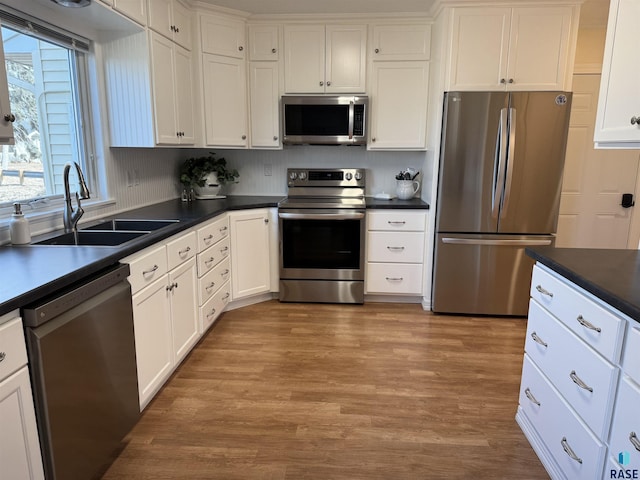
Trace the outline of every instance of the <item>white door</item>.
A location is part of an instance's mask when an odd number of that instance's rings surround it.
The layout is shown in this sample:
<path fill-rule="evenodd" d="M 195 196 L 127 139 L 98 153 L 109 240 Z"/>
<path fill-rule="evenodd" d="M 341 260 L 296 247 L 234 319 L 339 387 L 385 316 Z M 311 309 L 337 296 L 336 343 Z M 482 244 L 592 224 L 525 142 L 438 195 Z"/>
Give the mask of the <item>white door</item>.
<path fill-rule="evenodd" d="M 269 211 L 262 209 L 258 209 L 239 213 L 230 213 L 232 282 L 232 295 L 234 300 L 254 294 L 268 292 L 270 288 L 270 274 Z"/>
<path fill-rule="evenodd" d="M 196 261 L 193 257 L 173 270 L 169 274 L 170 297 L 171 307 L 173 352 L 175 356 L 176 365 L 184 358 L 199 338 L 198 321 L 198 298 L 196 266 Z"/>
<path fill-rule="evenodd" d="M 594 149 L 593 138 L 600 80 L 600 75 L 574 75 L 573 86 L 573 100 L 563 182 L 556 246 L 561 247 L 588 248 L 636 248 L 637 239 L 630 238 L 630 229 L 634 208 L 622 208 L 621 203 L 623 193 L 635 193 L 638 171 L 638 162 L 640 154 L 637 150 L 610 150 Z"/>

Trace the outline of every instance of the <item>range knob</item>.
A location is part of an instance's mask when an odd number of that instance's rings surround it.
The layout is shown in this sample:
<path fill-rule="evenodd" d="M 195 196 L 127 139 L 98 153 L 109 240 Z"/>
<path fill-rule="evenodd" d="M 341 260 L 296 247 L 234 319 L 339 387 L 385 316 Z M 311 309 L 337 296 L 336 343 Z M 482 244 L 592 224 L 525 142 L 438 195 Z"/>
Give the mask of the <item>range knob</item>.
<path fill-rule="evenodd" d="M 305 172 L 300 172 L 298 176 L 300 180 L 305 180 L 307 177 L 307 173 Z"/>
<path fill-rule="evenodd" d="M 358 170 L 355 174 L 355 179 L 358 181 L 362 179 L 362 173 L 359 171 Z"/>
<path fill-rule="evenodd" d="M 347 181 L 351 181 L 353 177 L 353 174 L 351 172 L 347 172 L 345 176 L 345 177 Z"/>
<path fill-rule="evenodd" d="M 295 180 L 299 177 L 298 176 L 297 172 L 293 171 L 289 173 L 289 176 L 290 180 Z"/>

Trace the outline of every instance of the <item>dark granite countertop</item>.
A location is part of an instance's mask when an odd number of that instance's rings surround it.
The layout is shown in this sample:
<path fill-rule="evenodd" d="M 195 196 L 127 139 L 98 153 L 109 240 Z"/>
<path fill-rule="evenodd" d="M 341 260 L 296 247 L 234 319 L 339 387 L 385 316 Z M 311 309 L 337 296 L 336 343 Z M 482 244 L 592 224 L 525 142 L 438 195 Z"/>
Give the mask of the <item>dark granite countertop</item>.
<path fill-rule="evenodd" d="M 531 257 L 635 320 L 640 322 L 640 250 L 578 249 L 546 247 L 534 247 L 526 249 L 527 254 Z"/>
<path fill-rule="evenodd" d="M 429 209 L 430 205 L 419 198 L 415 198 L 408 200 L 400 200 L 396 198 L 391 200 L 383 200 L 370 197 L 366 197 L 366 208 L 369 209 Z"/>

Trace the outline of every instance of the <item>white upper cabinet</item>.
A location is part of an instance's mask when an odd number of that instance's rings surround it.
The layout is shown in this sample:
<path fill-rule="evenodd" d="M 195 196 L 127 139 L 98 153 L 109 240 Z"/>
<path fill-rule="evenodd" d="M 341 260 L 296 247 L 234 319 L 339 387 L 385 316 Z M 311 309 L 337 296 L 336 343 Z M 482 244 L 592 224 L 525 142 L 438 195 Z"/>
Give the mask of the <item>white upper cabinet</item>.
<path fill-rule="evenodd" d="M 192 40 L 191 13 L 189 9 L 177 0 L 148 0 L 148 9 L 149 27 L 158 33 L 172 40 L 188 50 L 192 50 Z"/>
<path fill-rule="evenodd" d="M 200 36 L 202 53 L 207 53 L 241 59 L 245 59 L 245 26 L 243 22 L 230 19 L 225 17 L 204 14 L 200 16 Z"/>
<path fill-rule="evenodd" d="M 250 103 L 251 148 L 279 148 L 281 145 L 279 131 L 279 67 L 277 62 L 251 62 L 249 67 Z"/>
<path fill-rule="evenodd" d="M 279 36 L 280 29 L 278 25 L 251 25 L 248 27 L 249 37 L 249 61 L 277 61 L 280 59 Z"/>
<path fill-rule="evenodd" d="M 284 25 L 284 49 L 285 93 L 364 93 L 366 89 L 366 49 L 367 29 L 366 25 Z"/>
<path fill-rule="evenodd" d="M 133 20 L 142 25 L 147 25 L 147 0 L 113 0 L 113 8 Z"/>
<path fill-rule="evenodd" d="M 431 26 L 426 24 L 413 25 L 400 24 L 396 25 L 374 25 L 373 30 L 372 61 L 399 60 L 427 60 L 430 58 L 431 40 Z"/>
<path fill-rule="evenodd" d="M 611 0 L 607 32 L 594 140 L 598 147 L 615 148 L 640 148 L 640 64 L 636 47 L 636 42 L 640 20 L 640 3 L 636 0 Z"/>
<path fill-rule="evenodd" d="M 454 8 L 453 13 L 453 23 L 451 39 L 447 91 L 471 90 L 561 90 L 571 88 L 571 63 L 574 50 L 578 7 L 566 6 L 545 6 L 541 7 L 520 7 L 516 8 L 494 7 Z"/>

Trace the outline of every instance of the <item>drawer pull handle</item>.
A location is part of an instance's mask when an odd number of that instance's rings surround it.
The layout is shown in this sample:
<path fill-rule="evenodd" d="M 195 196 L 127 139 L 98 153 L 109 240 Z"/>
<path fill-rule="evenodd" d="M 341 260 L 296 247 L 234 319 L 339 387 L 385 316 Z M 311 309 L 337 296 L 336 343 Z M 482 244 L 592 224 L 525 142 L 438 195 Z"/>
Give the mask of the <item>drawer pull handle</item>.
<path fill-rule="evenodd" d="M 207 242 L 213 239 L 215 237 L 211 234 L 209 235 L 203 239 L 205 240 L 203 241 Z"/>
<path fill-rule="evenodd" d="M 220 252 L 224 254 L 229 250 L 229 247 L 227 246 L 223 247 L 225 248 L 220 249 Z"/>
<path fill-rule="evenodd" d="M 388 224 L 393 225 L 404 225 L 407 223 L 404 221 L 388 221 Z"/>
<path fill-rule="evenodd" d="M 578 377 L 574 369 L 569 375 L 573 382 L 581 388 L 590 392 L 591 393 L 593 393 L 593 388 L 586 384 L 583 380 Z"/>
<path fill-rule="evenodd" d="M 174 282 L 166 287 L 166 290 L 171 292 L 173 289 L 177 289 L 178 287 L 178 283 Z"/>
<path fill-rule="evenodd" d="M 636 450 L 640 452 L 640 441 L 637 436 L 635 432 L 631 432 L 629 436 L 629 439 L 632 444 Z"/>
<path fill-rule="evenodd" d="M 228 229 L 227 225 L 222 227 L 218 230 L 222 233 L 227 231 Z"/>
<path fill-rule="evenodd" d="M 406 248 L 403 246 L 397 247 L 391 246 L 387 246 L 387 249 L 391 251 L 402 251 Z"/>
<path fill-rule="evenodd" d="M 210 257 L 210 258 L 204 261 L 204 262 L 207 266 L 216 260 L 215 259 L 214 257 Z"/>
<path fill-rule="evenodd" d="M 577 320 L 580 324 L 586 328 L 598 332 L 596 333 L 601 333 L 601 328 L 594 325 L 588 321 L 581 315 L 577 316 Z"/>
<path fill-rule="evenodd" d="M 0 352 L 0 362 L 2 362 L 6 357 L 6 353 L 4 352 Z"/>
<path fill-rule="evenodd" d="M 548 347 L 548 344 L 541 339 L 537 334 L 535 331 L 531 333 L 531 338 L 537 343 L 545 347 L 545 348 Z"/>
<path fill-rule="evenodd" d="M 215 287 L 215 282 L 211 282 L 208 286 L 205 287 L 205 289 L 208 293 L 209 292 Z"/>
<path fill-rule="evenodd" d="M 403 277 L 385 277 L 387 281 L 403 281 Z"/>
<path fill-rule="evenodd" d="M 207 318 L 210 318 L 215 315 L 216 311 L 215 307 L 214 309 L 213 307 L 212 310 L 207 314 Z"/>
<path fill-rule="evenodd" d="M 229 300 L 228 299 L 230 296 L 231 295 L 227 292 L 222 298 L 223 301 Z"/>
<path fill-rule="evenodd" d="M 182 256 L 188 254 L 191 250 L 191 248 L 189 246 L 182 250 L 181 250 L 178 252 L 180 256 Z"/>
<path fill-rule="evenodd" d="M 220 273 L 222 274 L 220 274 L 223 278 L 230 274 L 229 269 L 224 269 L 226 270 Z"/>
<path fill-rule="evenodd" d="M 534 396 L 531 392 L 529 388 L 526 388 L 525 393 L 526 397 L 533 403 L 538 406 L 541 406 L 541 404 Z"/>
<path fill-rule="evenodd" d="M 582 459 L 578 457 L 568 444 L 566 437 L 563 437 L 562 441 L 561 439 L 561 444 L 565 452 L 571 458 L 577 462 L 581 464 L 583 463 Z"/>
<path fill-rule="evenodd" d="M 552 293 L 545 289 L 540 285 L 537 285 L 536 288 L 537 291 L 543 295 L 550 296 L 548 297 L 553 298 L 553 293 Z"/>
<path fill-rule="evenodd" d="M 142 274 L 144 275 L 148 275 L 153 273 L 159 269 L 159 266 L 156 264 L 154 264 L 154 265 L 151 269 L 143 271 Z"/>

